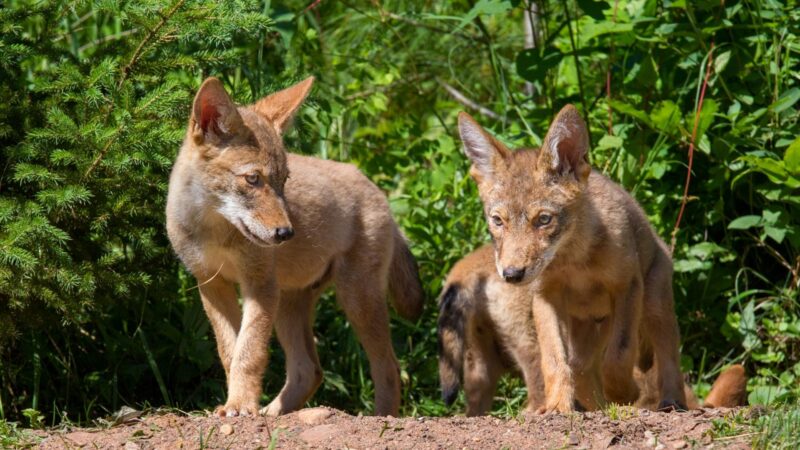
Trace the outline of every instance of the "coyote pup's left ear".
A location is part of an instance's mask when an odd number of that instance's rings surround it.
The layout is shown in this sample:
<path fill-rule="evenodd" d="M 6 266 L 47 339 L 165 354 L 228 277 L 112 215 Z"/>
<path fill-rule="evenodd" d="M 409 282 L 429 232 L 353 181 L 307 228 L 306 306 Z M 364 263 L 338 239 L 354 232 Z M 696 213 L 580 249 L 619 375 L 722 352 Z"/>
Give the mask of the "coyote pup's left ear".
<path fill-rule="evenodd" d="M 458 116 L 458 124 L 459 132 L 463 145 L 464 152 L 473 163 L 471 174 L 477 181 L 484 179 L 490 179 L 502 165 L 505 158 L 509 157 L 511 153 L 503 144 L 498 141 L 487 132 L 468 114 L 464 112 L 460 112 Z"/>
<path fill-rule="evenodd" d="M 572 105 L 565 105 L 558 114 L 552 123 L 544 140 L 539 158 L 539 166 L 558 175 L 572 175 L 578 182 L 586 182 L 591 171 L 591 167 L 588 162 L 589 139 L 586 125 L 582 117 Z"/>
<path fill-rule="evenodd" d="M 268 120 L 275 128 L 279 134 L 283 134 L 289 127 L 292 119 L 296 111 L 303 102 L 310 91 L 314 81 L 314 77 L 312 76 L 290 87 L 267 96 L 255 103 L 252 107 L 254 111 Z"/>

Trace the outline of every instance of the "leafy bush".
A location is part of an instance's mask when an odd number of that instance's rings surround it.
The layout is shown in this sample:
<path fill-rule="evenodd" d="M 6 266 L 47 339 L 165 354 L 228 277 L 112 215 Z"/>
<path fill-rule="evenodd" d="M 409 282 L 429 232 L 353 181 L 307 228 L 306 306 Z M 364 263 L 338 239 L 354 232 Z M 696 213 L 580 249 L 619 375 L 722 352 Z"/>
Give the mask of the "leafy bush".
<path fill-rule="evenodd" d="M 703 394 L 723 363 L 743 361 L 751 375 L 751 401 L 767 402 L 798 397 L 800 319 L 799 290 L 800 145 L 797 107 L 800 10 L 795 2 L 757 1 L 709 2 L 629 0 L 427 2 L 396 0 L 384 2 L 309 2 L 203 1 L 53 2 L 10 1 L 0 12 L 0 93 L 0 144 L 4 150 L 0 178 L 0 378 L 0 414 L 17 419 L 28 407 L 48 411 L 48 422 L 58 421 L 57 412 L 85 420 L 126 403 L 165 403 L 185 407 L 208 407 L 224 399 L 224 379 L 192 278 L 179 268 L 163 232 L 163 205 L 169 168 L 180 143 L 193 90 L 208 73 L 221 77 L 239 102 L 246 103 L 303 76 L 315 74 L 319 82 L 287 141 L 293 151 L 355 163 L 388 193 L 396 217 L 411 240 L 430 299 L 425 316 L 417 323 L 393 320 L 393 334 L 404 378 L 404 414 L 448 414 L 439 400 L 433 300 L 451 264 L 487 238 L 480 205 L 455 130 L 455 113 L 465 108 L 512 146 L 538 146 L 550 119 L 564 103 L 575 103 L 590 123 L 593 164 L 629 189 L 645 208 L 658 232 L 669 242 L 674 238 L 676 300 L 683 338 L 684 367 Z M 326 381 L 312 401 L 353 411 L 370 410 L 372 394 L 366 359 L 329 295 L 322 300 L 315 328 Z M 265 392 L 275 394 L 283 382 L 281 352 L 275 344 Z M 520 383 L 508 379 L 500 388 L 509 401 L 498 412 L 515 413 L 523 394 Z M 695 135 L 688 197 L 683 198 L 691 136 Z M 685 199 L 680 227 L 674 226 Z"/>

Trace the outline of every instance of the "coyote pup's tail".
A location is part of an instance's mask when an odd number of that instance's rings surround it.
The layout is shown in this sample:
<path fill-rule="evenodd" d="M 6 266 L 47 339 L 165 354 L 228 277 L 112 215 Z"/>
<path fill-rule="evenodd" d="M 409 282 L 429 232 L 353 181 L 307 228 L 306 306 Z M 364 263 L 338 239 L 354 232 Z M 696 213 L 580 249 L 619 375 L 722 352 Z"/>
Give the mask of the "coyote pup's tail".
<path fill-rule="evenodd" d="M 747 379 L 743 365 L 736 364 L 729 367 L 722 372 L 717 378 L 704 402 L 704 407 L 713 408 L 742 406 L 746 404 L 746 389 Z"/>
<path fill-rule="evenodd" d="M 437 327 L 438 335 L 439 373 L 443 399 L 447 407 L 451 405 L 457 397 L 460 386 L 460 382 L 463 371 L 465 342 L 465 328 L 467 299 L 462 298 L 463 291 L 458 283 L 447 283 L 439 299 L 439 314 Z"/>
<path fill-rule="evenodd" d="M 419 275 L 417 263 L 399 229 L 395 228 L 394 247 L 389 276 L 389 288 L 393 305 L 396 311 L 403 317 L 409 320 L 417 320 L 423 311 L 424 295 Z"/>

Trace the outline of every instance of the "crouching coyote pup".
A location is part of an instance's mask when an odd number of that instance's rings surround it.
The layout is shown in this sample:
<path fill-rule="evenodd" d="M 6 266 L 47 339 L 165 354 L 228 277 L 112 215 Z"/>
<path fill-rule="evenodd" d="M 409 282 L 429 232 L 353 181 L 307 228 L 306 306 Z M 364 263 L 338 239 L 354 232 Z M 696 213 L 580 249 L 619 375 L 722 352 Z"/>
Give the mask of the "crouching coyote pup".
<path fill-rule="evenodd" d="M 198 281 L 202 302 L 212 325 L 228 385 L 227 401 L 216 413 L 231 416 L 257 413 L 268 354 L 268 343 L 273 327 L 286 354 L 286 383 L 276 398 L 260 412 L 276 416 L 300 408 L 321 384 L 322 373 L 311 329 L 316 298 L 333 282 L 337 287 L 337 298 L 368 356 L 375 389 L 375 413 L 397 415 L 400 398 L 399 369 L 391 343 L 386 295 L 388 286 L 395 307 L 402 316 L 414 319 L 421 313 L 423 295 L 415 261 L 391 215 L 384 194 L 353 166 L 286 153 L 281 137 L 312 86 L 312 77 L 248 106 L 235 106 L 217 78 L 205 80 L 195 98 L 186 136 L 171 175 L 167 205 L 167 229 L 173 248 Z M 237 299 L 237 284 L 242 298 L 241 309 Z"/>
<path fill-rule="evenodd" d="M 462 381 L 466 399 L 466 415 L 471 416 L 483 415 L 490 410 L 499 378 L 506 373 L 522 373 L 528 392 L 527 411 L 535 411 L 543 403 L 543 390 L 538 347 L 531 312 L 531 293 L 526 287 L 505 282 L 494 269 L 494 255 L 491 245 L 485 245 L 461 259 L 450 271 L 439 299 L 440 316 L 438 320 L 440 381 L 445 404 L 450 405 L 455 399 Z M 732 407 L 745 404 L 746 378 L 742 365 L 732 365 L 721 373 L 702 405 L 706 407 Z M 654 370 L 643 373 L 635 368 L 634 378 L 641 393 L 634 405 L 641 408 L 655 409 L 660 401 Z M 684 385 L 688 408 L 693 409 L 702 406 L 689 387 Z"/>
<path fill-rule="evenodd" d="M 495 264 L 499 276 L 509 283 L 528 285 L 532 296 L 532 312 L 538 338 L 544 387 L 544 402 L 539 412 L 595 409 L 607 400 L 622 404 L 634 403 L 639 396 L 639 389 L 634 379 L 634 365 L 644 372 L 654 366 L 659 399 L 658 409 L 685 409 L 687 404 L 679 363 L 679 332 L 673 304 L 671 259 L 668 249 L 652 228 L 638 204 L 624 189 L 590 167 L 587 159 L 588 133 L 584 122 L 574 107 L 568 105 L 561 110 L 551 125 L 540 150 L 511 151 L 485 131 L 466 113 L 459 114 L 459 130 L 466 154 L 472 161 L 471 174 L 476 181 L 494 242 Z"/>

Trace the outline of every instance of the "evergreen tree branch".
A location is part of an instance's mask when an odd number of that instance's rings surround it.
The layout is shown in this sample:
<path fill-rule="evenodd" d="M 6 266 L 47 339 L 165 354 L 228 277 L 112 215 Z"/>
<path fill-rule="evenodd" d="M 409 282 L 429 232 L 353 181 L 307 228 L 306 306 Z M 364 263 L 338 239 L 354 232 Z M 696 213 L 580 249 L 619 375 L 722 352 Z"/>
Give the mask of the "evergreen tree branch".
<path fill-rule="evenodd" d="M 186 1 L 187 0 L 179 0 L 165 15 L 161 14 L 162 18 L 156 26 L 151 30 L 148 33 L 136 49 L 130 61 L 122 70 L 123 73 L 117 88 L 121 88 L 123 84 L 127 79 L 136 64 L 142 55 L 146 46 L 154 39 L 160 30 Z"/>

